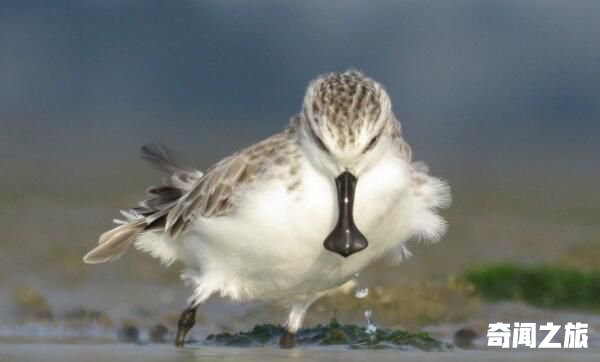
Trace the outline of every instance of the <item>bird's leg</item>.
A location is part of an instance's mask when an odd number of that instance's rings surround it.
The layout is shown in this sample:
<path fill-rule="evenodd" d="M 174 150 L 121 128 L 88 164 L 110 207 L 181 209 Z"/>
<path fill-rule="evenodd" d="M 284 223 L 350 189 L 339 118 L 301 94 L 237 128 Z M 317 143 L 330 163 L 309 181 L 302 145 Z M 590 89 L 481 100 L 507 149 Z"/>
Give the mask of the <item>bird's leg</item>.
<path fill-rule="evenodd" d="M 284 329 L 283 333 L 280 338 L 279 344 L 281 349 L 289 349 L 294 348 L 295 344 L 295 335 L 302 325 L 306 312 L 309 307 L 317 298 L 315 298 L 307 300 L 307 301 L 292 305 L 288 318 L 284 325 Z"/>
<path fill-rule="evenodd" d="M 189 331 L 195 324 L 196 312 L 199 306 L 193 303 L 182 312 L 180 317 L 178 321 L 177 330 L 175 340 L 175 346 L 180 347 L 184 345 L 186 335 Z"/>
<path fill-rule="evenodd" d="M 287 328 L 286 328 L 280 338 L 279 344 L 281 349 L 289 349 L 294 348 L 295 344 L 294 341 L 295 333 L 290 332 Z"/>

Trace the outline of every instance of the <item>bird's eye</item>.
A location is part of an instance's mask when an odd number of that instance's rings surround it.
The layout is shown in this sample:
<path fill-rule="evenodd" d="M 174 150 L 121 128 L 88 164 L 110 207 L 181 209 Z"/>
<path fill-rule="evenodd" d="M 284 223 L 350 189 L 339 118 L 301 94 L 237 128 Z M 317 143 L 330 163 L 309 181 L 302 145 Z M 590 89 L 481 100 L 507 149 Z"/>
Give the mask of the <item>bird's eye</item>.
<path fill-rule="evenodd" d="M 318 147 L 322 150 L 327 153 L 329 153 L 329 151 L 322 140 L 317 134 L 314 129 L 311 123 L 309 121 L 308 125 L 309 133 L 312 138 Z"/>
<path fill-rule="evenodd" d="M 315 134 L 313 134 L 315 141 L 317 144 L 319 148 L 327 153 L 329 153 L 329 151 L 327 147 L 326 147 L 324 143 L 321 139 L 320 137 L 319 137 Z"/>
<path fill-rule="evenodd" d="M 378 136 L 374 136 L 376 137 L 373 137 L 363 152 L 364 153 L 372 149 L 373 149 L 377 142 L 379 137 Z"/>

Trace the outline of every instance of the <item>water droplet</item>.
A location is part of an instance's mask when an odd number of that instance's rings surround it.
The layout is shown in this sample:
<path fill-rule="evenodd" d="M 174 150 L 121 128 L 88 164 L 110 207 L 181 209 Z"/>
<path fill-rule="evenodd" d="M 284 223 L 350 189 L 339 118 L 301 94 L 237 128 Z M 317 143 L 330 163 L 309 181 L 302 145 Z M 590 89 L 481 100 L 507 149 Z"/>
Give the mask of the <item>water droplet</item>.
<path fill-rule="evenodd" d="M 367 320 L 366 334 L 373 335 L 376 333 L 377 329 L 377 328 L 372 322 L 371 318 L 372 314 L 372 310 L 369 309 L 364 312 L 364 315 Z"/>
<path fill-rule="evenodd" d="M 369 293 L 369 289 L 367 288 L 357 288 L 355 292 L 355 297 L 359 299 L 361 299 L 367 297 Z"/>

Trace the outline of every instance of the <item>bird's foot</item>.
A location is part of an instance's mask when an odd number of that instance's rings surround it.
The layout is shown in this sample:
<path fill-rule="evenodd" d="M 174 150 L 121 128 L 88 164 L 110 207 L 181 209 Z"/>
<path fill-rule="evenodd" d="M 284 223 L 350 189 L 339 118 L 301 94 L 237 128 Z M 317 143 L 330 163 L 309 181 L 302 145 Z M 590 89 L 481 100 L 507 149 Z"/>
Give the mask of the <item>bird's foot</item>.
<path fill-rule="evenodd" d="M 295 334 L 291 332 L 290 332 L 286 329 L 282 335 L 281 335 L 279 343 L 281 349 L 289 349 L 294 348 L 295 345 L 294 340 Z"/>
<path fill-rule="evenodd" d="M 196 312 L 198 306 L 190 306 L 182 312 L 178 322 L 177 330 L 175 340 L 175 347 L 183 347 L 185 340 L 186 336 L 190 329 L 194 326 L 195 322 Z"/>

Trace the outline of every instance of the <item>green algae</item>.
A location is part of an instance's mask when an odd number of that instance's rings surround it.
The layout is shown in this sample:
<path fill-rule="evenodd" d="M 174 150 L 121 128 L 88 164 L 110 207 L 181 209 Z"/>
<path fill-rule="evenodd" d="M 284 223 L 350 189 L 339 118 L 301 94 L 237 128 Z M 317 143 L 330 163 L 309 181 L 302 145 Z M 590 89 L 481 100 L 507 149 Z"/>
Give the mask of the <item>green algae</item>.
<path fill-rule="evenodd" d="M 451 345 L 435 339 L 425 332 L 413 333 L 401 330 L 378 329 L 374 334 L 367 333 L 366 328 L 355 325 L 343 325 L 333 318 L 328 324 L 302 329 L 296 334 L 295 341 L 297 346 L 344 346 L 354 349 L 389 349 L 435 351 L 442 351 L 450 349 Z M 283 327 L 270 324 L 257 325 L 250 331 L 234 333 L 227 333 L 213 334 L 208 336 L 205 343 L 211 345 L 243 347 L 252 347 L 270 345 L 276 345 L 284 331 Z"/>
<path fill-rule="evenodd" d="M 558 266 L 522 266 L 511 264 L 500 264 L 496 265 L 482 266 L 470 270 L 465 273 L 465 279 L 474 285 L 483 298 L 489 301 L 510 300 L 517 300 L 538 306 L 554 308 L 562 307 L 571 308 L 578 308 L 592 310 L 600 310 L 600 271 L 584 271 Z"/>

